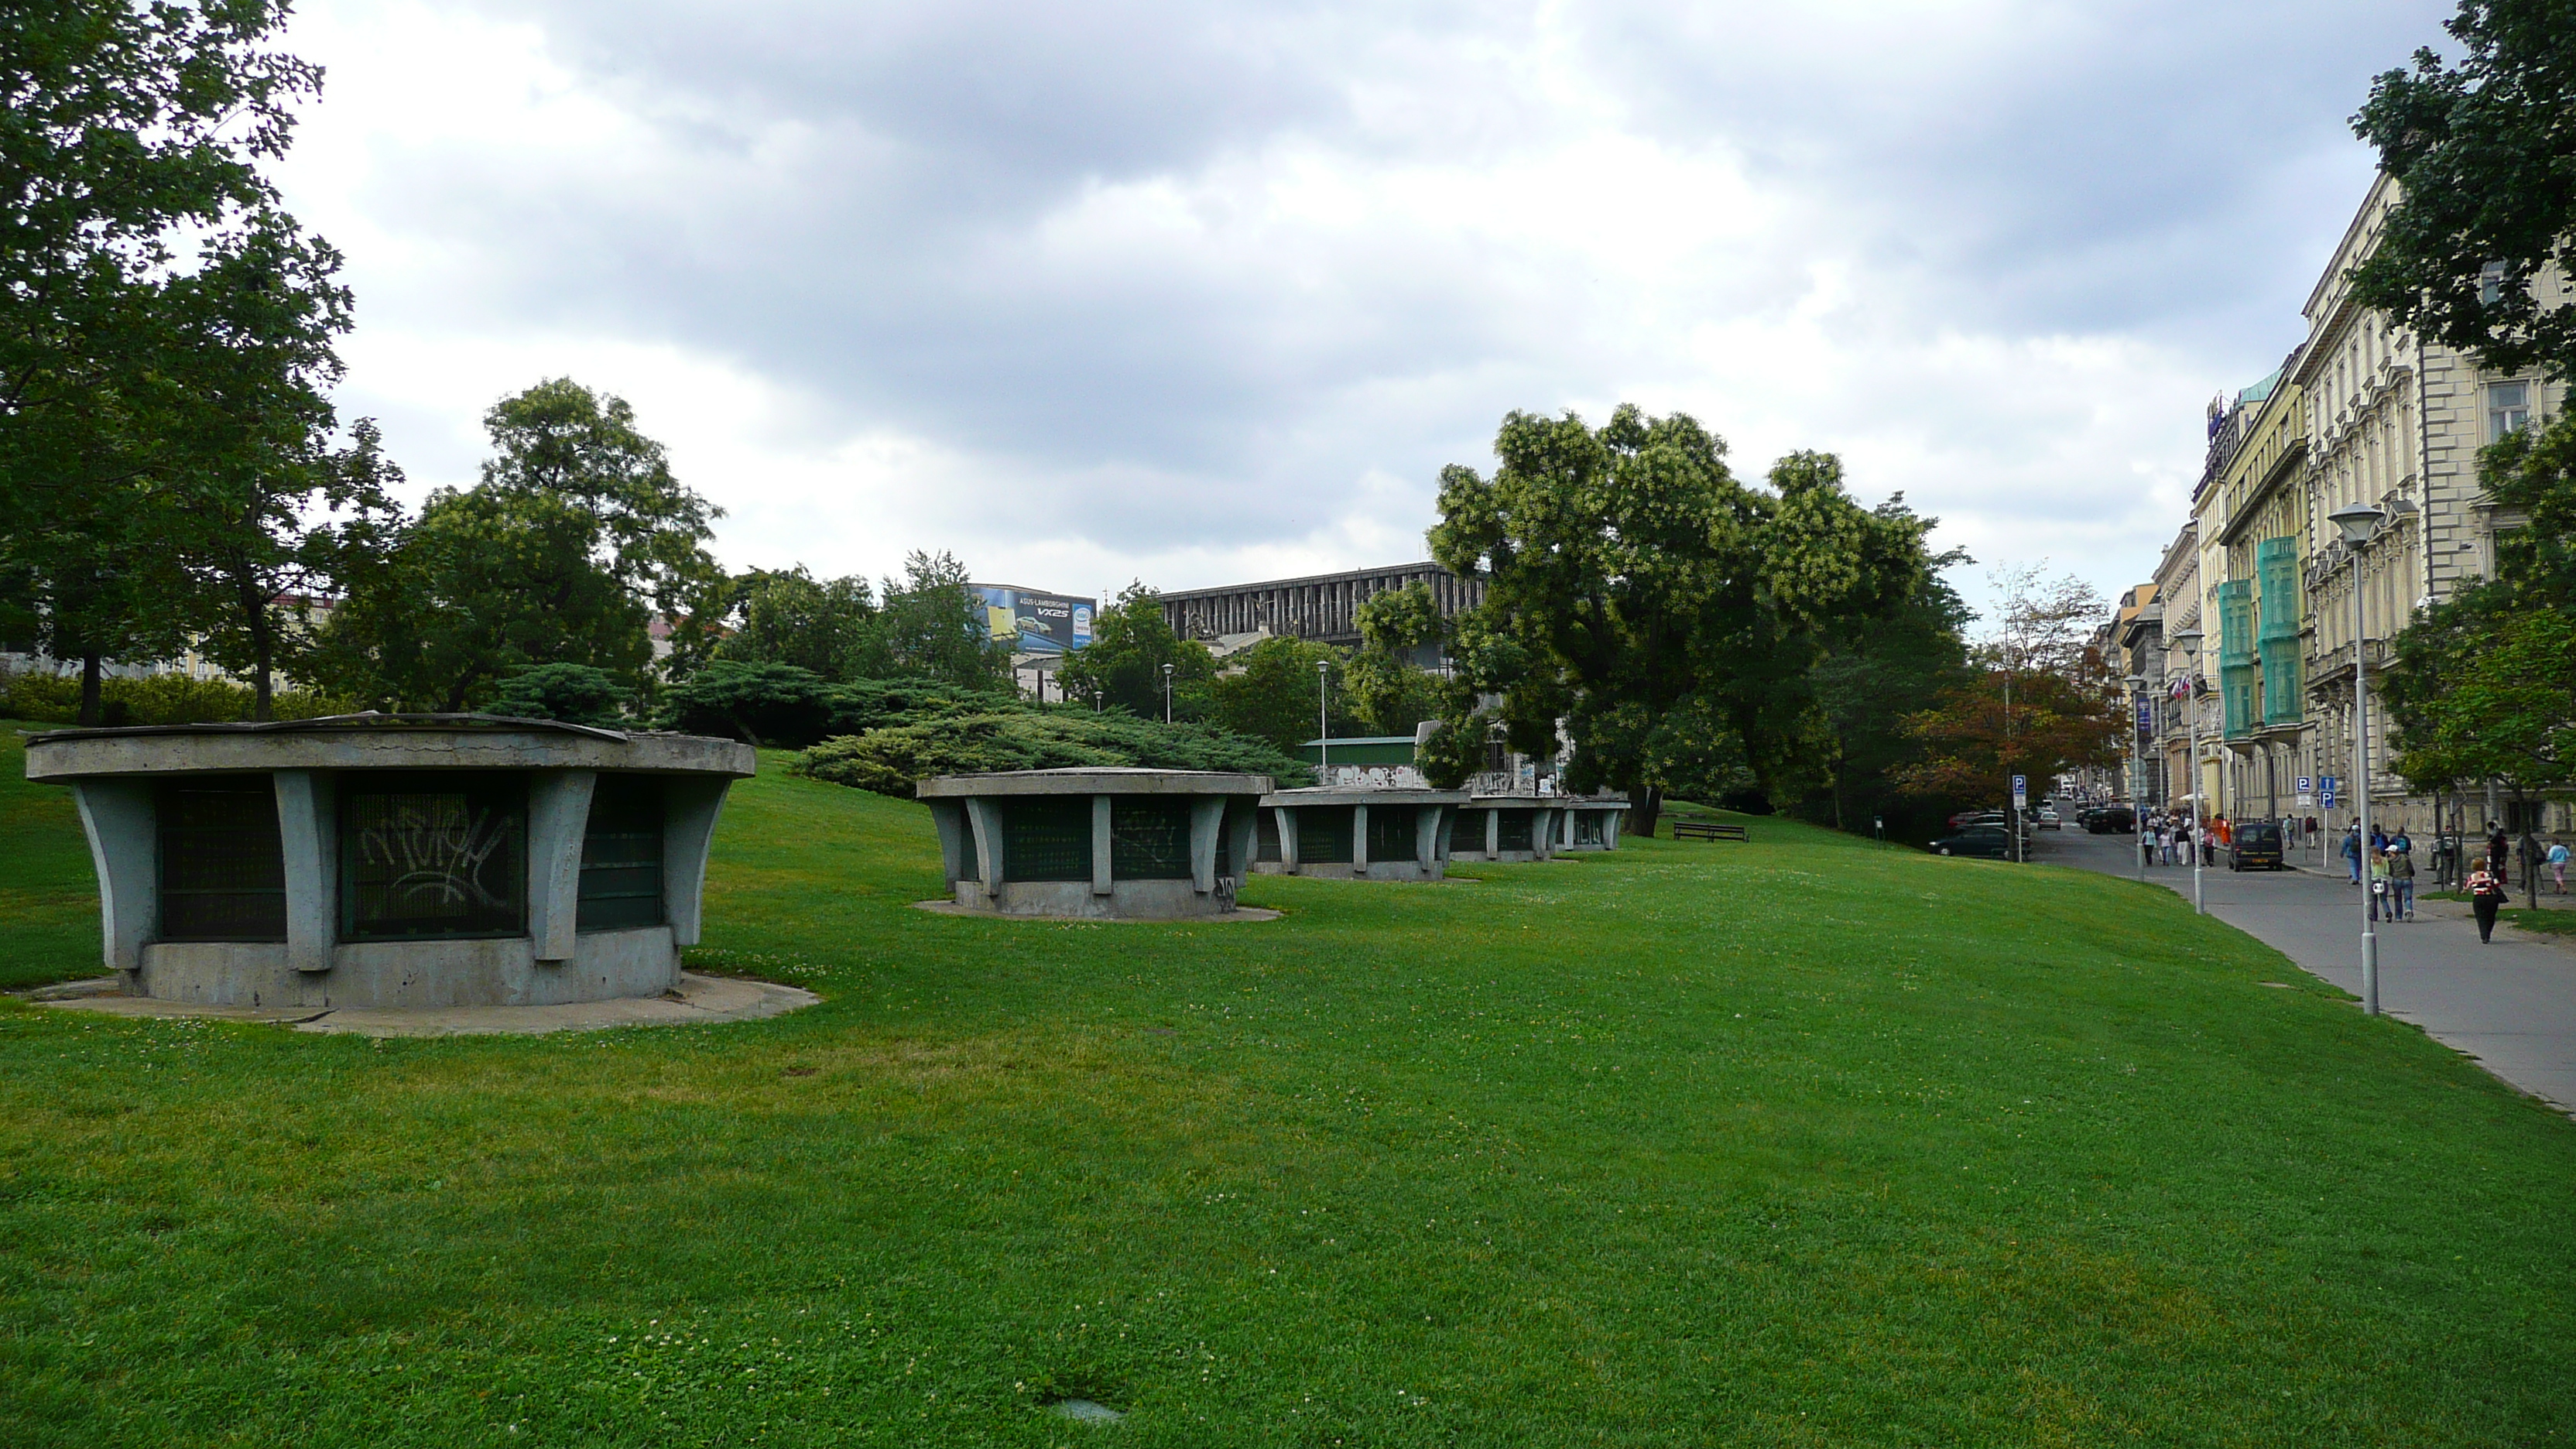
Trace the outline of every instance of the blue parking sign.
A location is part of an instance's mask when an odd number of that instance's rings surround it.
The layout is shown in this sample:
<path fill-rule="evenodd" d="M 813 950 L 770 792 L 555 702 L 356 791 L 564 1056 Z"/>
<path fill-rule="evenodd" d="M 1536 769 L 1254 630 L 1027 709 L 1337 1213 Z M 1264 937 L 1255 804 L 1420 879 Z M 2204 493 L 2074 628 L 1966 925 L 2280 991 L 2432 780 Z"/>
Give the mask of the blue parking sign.
<path fill-rule="evenodd" d="M 2301 776 L 2296 778 L 2295 793 L 2304 794 L 2313 793 L 2315 786 L 2312 777 Z"/>

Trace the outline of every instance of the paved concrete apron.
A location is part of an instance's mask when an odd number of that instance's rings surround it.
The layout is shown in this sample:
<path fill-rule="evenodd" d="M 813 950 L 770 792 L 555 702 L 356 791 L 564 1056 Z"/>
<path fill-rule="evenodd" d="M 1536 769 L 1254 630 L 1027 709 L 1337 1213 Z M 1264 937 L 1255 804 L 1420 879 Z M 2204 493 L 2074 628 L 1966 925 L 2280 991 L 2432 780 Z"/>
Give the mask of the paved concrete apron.
<path fill-rule="evenodd" d="M 2413 923 L 2378 923 L 2381 1008 L 2473 1058 L 2498 1077 L 2563 1109 L 2576 1112 L 2576 952 L 2499 925 L 2492 944 L 2481 946 L 2465 904 L 2425 902 Z M 2210 914 L 2277 948 L 2298 965 L 2358 997 L 2360 989 L 2359 940 L 2362 923 L 2361 893 L 2342 878 L 2296 871 L 2233 873 L 2221 865 L 2202 872 Z M 2039 835 L 2036 860 L 2130 877 L 2137 876 L 2135 838 L 2068 832 Z M 2191 895 L 2190 868 L 2155 866 L 2146 871 L 2147 881 Z M 2419 876 L 2419 889 L 2430 888 L 2430 876 Z"/>

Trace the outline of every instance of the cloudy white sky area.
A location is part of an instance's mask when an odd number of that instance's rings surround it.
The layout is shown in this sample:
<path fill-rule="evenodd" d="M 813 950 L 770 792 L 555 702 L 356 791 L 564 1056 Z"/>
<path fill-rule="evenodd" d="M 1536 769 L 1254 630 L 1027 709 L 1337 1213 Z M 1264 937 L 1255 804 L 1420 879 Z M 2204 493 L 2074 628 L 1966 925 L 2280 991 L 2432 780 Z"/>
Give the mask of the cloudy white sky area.
<path fill-rule="evenodd" d="M 1982 563 L 2048 557 L 2111 593 L 2149 572 L 2198 474 L 2205 400 L 2268 373 L 2303 335 L 2299 308 L 2363 193 L 2372 159 L 2346 126 L 2373 74 L 2442 39 L 2438 0 L 1858 3 L 996 3 L 992 0 L 303 0 L 287 44 L 329 70 L 282 177 L 299 216 L 347 252 L 359 307 L 343 410 L 378 417 L 415 490 L 472 481 L 492 400 L 554 374 L 628 397 L 686 480 L 727 509 L 716 550 L 728 564 L 887 574 L 910 548 L 953 549 L 980 578 L 1087 595 L 1138 578 L 1171 590 L 1418 559 L 1443 463 L 1484 466 L 1505 411 L 1686 410 L 1726 437 L 1748 477 L 1793 447 L 1836 451 L 1865 501 L 1900 490 Z"/>

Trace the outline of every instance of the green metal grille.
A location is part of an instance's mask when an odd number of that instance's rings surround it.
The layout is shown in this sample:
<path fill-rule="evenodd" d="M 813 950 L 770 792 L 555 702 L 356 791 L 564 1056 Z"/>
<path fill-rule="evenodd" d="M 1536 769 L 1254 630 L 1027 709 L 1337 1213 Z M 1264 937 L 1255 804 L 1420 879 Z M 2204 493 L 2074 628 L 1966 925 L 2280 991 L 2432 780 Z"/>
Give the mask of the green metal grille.
<path fill-rule="evenodd" d="M 161 939 L 175 941 L 281 941 L 286 939 L 286 898 L 281 839 L 273 786 L 267 776 L 256 776 L 174 784 L 159 791 L 156 814 L 160 862 Z"/>
<path fill-rule="evenodd" d="M 1460 809 L 1454 812 L 1450 832 L 1450 849 L 1454 852 L 1482 853 L 1484 847 L 1487 810 Z"/>
<path fill-rule="evenodd" d="M 1574 839 L 1576 844 L 1596 846 L 1603 843 L 1603 820 L 1598 812 L 1576 812 L 1574 822 Z"/>
<path fill-rule="evenodd" d="M 1190 845 L 1191 804 L 1187 798 L 1132 797 L 1111 799 L 1112 871 L 1114 879 L 1159 880 L 1191 878 Z"/>
<path fill-rule="evenodd" d="M 1397 805 L 1372 808 L 1368 816 L 1368 856 L 1373 863 L 1414 859 L 1417 806 Z"/>
<path fill-rule="evenodd" d="M 362 787 L 344 786 L 341 833 L 343 934 L 353 940 L 515 935 L 525 931 L 525 789 L 519 778 L 459 779 L 452 777 L 381 777 Z"/>
<path fill-rule="evenodd" d="M 598 778 L 585 831 L 576 918 L 577 930 L 586 931 L 639 928 L 664 923 L 664 806 L 662 781 L 650 776 L 608 776 Z"/>
<path fill-rule="evenodd" d="M 2259 658 L 2262 681 L 2261 717 L 2266 724 L 2297 724 L 2304 716 L 2302 652 L 2299 639 L 2302 615 L 2296 539 L 2284 537 L 2262 541 L 2256 551 L 2259 586 Z"/>
<path fill-rule="evenodd" d="M 1535 811 L 1523 809 L 1499 811 L 1497 848 L 1502 851 L 1529 851 L 1534 849 Z"/>
<path fill-rule="evenodd" d="M 1349 863 L 1353 858 L 1354 809 L 1348 806 L 1303 806 L 1294 811 L 1299 863 Z"/>
<path fill-rule="evenodd" d="M 1089 796 L 1007 798 L 1001 802 L 1003 849 L 1002 876 L 1005 881 L 1088 881 L 1093 877 L 1092 804 Z"/>
<path fill-rule="evenodd" d="M 2232 739 L 2252 732 L 2256 721 L 2256 662 L 2253 581 L 2239 579 L 2223 582 L 2218 589 L 2221 640 L 2220 679 L 2224 734 Z"/>

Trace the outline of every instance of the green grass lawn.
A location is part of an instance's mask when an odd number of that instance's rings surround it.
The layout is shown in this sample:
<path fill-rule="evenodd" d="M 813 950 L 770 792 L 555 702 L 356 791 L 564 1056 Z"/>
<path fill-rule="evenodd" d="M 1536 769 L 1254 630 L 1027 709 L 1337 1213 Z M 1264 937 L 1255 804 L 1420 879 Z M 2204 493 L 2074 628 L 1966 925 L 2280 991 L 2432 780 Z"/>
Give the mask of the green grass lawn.
<path fill-rule="evenodd" d="M 726 811 L 698 961 L 810 984 L 827 1002 L 771 1022 L 537 1038 L 376 1041 L 0 1006 L 0 1444 L 411 1445 L 2552 1445 L 2576 1437 L 2576 1129 L 2400 1023 L 2374 1019 L 2166 891 L 2086 873 L 1929 858 L 1764 819 L 1751 846 L 1641 841 L 1608 858 L 1471 869 L 1437 887 L 1257 878 L 1244 898 L 1288 913 L 1271 924 L 1065 926 L 936 917 L 906 907 L 940 888 L 930 824 L 919 807 L 785 777 L 774 754 Z M 61 801 L 16 779 L 0 779 L 15 971 L 25 980 L 95 953 L 83 851 Z M 1118 1425 L 1068 1423 L 1039 1406 L 1070 1394 L 1129 1411 Z"/>

